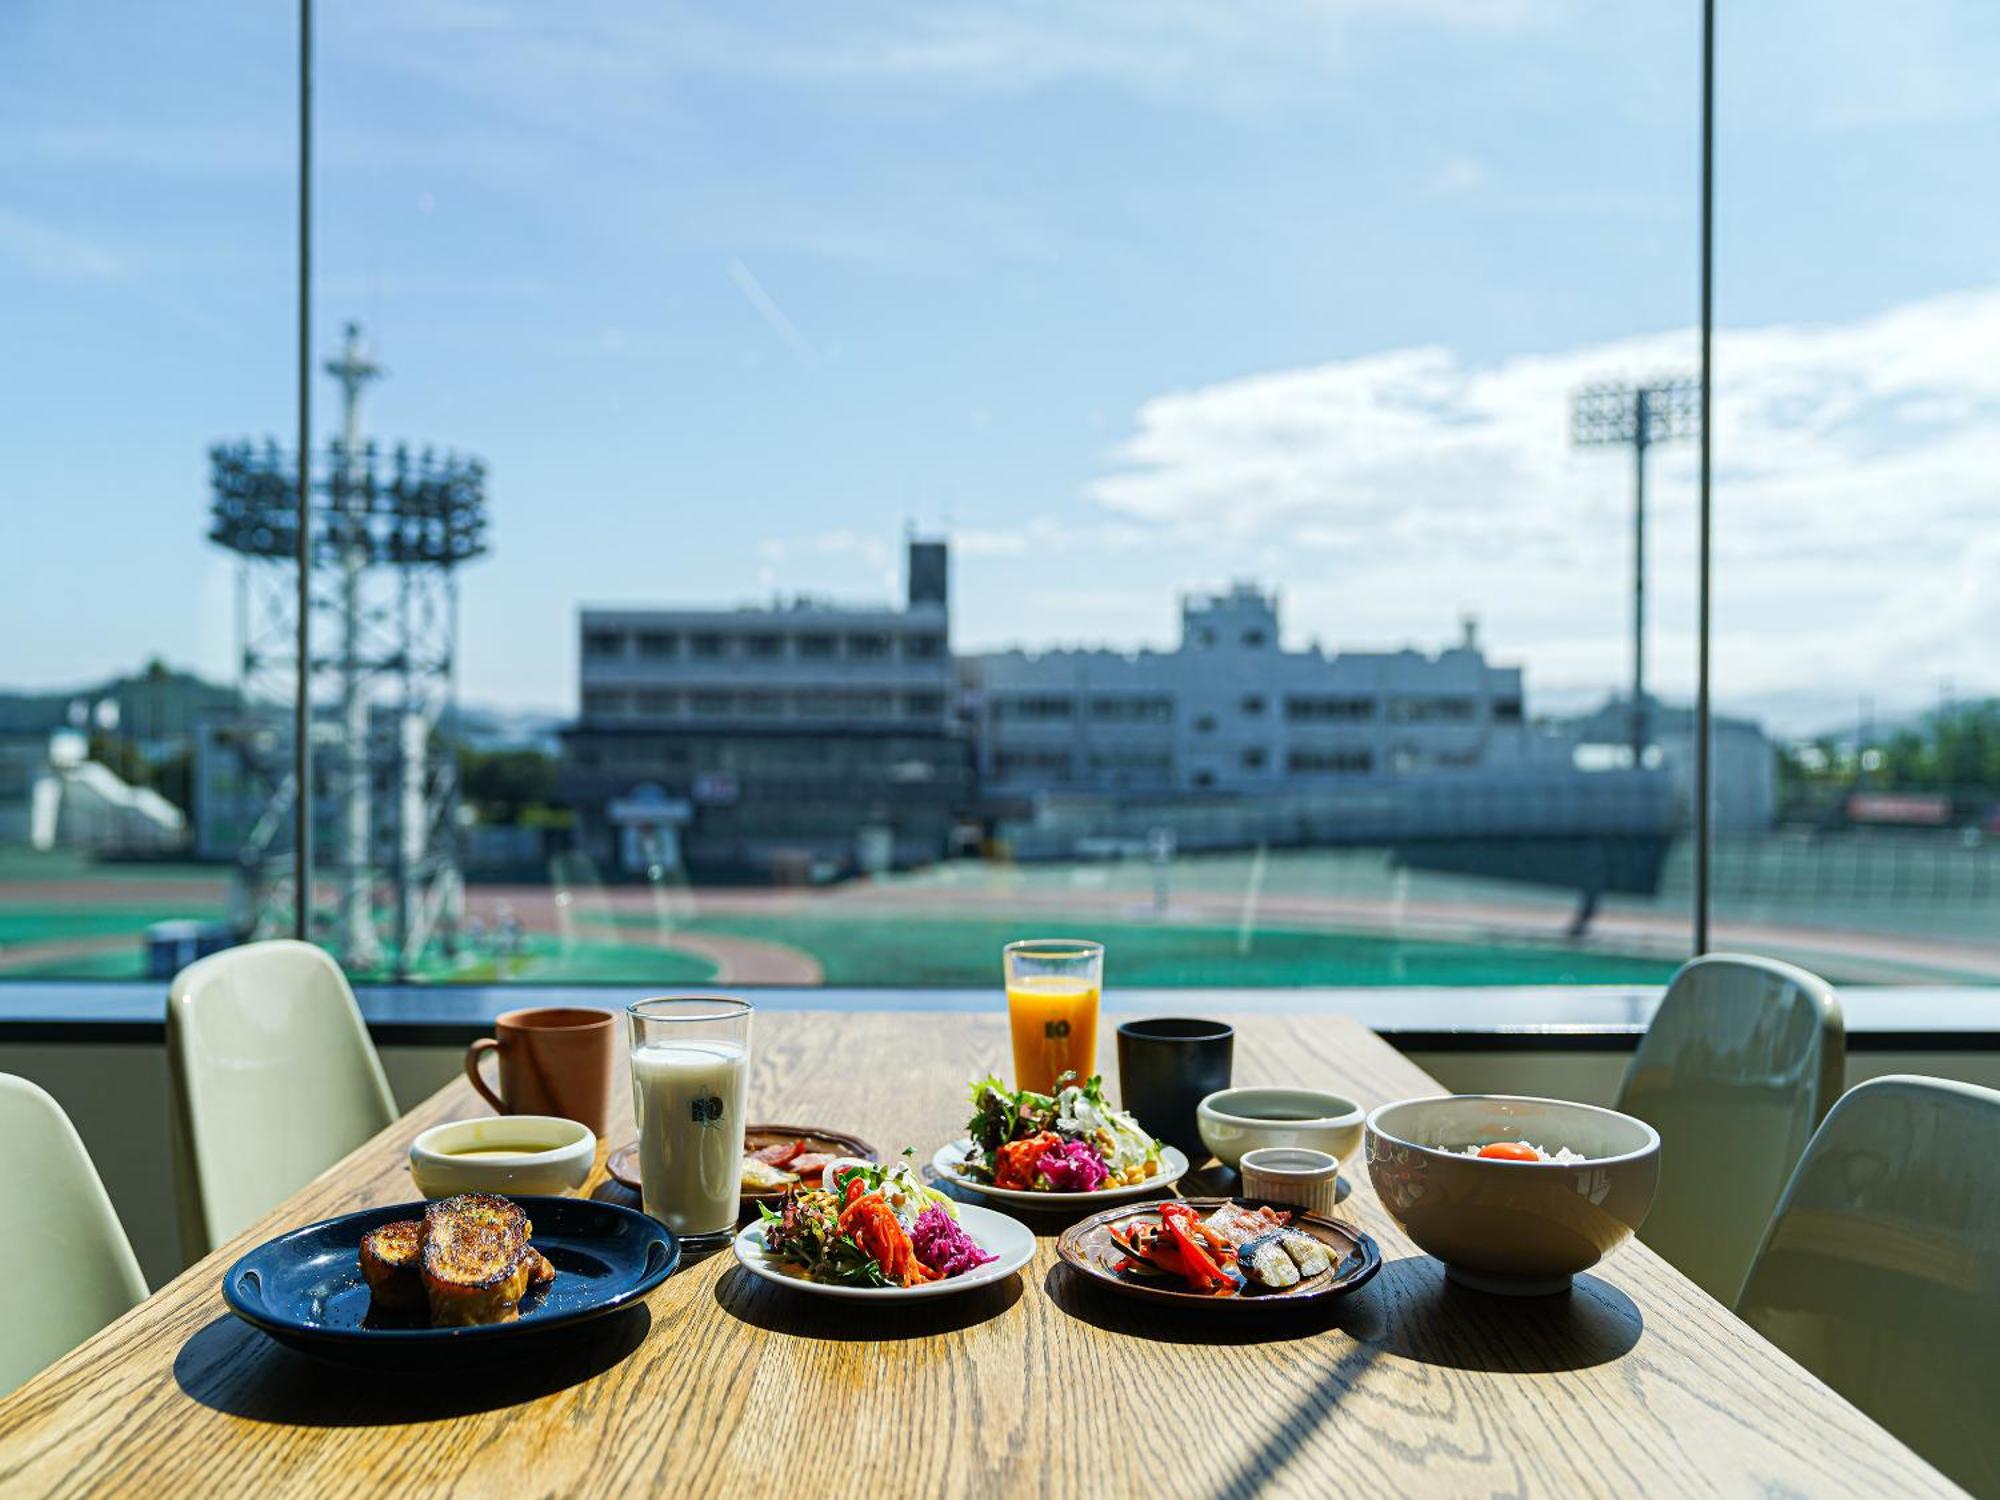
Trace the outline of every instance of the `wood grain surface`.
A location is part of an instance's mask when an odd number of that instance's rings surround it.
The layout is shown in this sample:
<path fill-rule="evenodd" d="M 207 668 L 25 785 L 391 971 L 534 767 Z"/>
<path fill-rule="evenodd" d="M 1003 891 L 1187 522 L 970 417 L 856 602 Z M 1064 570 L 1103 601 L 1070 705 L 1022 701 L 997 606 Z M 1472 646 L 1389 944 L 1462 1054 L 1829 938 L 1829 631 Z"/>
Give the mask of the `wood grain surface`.
<path fill-rule="evenodd" d="M 813 1298 L 753 1280 L 725 1253 L 684 1267 L 641 1307 L 607 1320 L 560 1359 L 474 1378 L 391 1380 L 323 1368 L 274 1344 L 225 1312 L 218 1280 L 234 1257 L 280 1230 L 362 1207 L 414 1199 L 403 1153 L 418 1128 L 485 1109 L 457 1080 L 242 1235 L 0 1404 L 0 1493 L 341 1496 L 388 1490 L 522 1497 L 621 1493 L 914 1496 L 1167 1497 L 1352 1493 L 1446 1495 L 1953 1494 L 1949 1483 L 1640 1245 L 1628 1245 L 1564 1297 L 1513 1301 L 1457 1290 L 1395 1230 L 1358 1169 L 1340 1213 L 1378 1238 L 1386 1264 L 1369 1287 L 1310 1316 L 1253 1321 L 1163 1308 L 1085 1283 L 1053 1254 L 1064 1217 L 1039 1225 L 1040 1250 L 1022 1276 L 983 1291 L 895 1310 Z M 825 1124 L 920 1156 L 961 1133 L 968 1080 L 1006 1065 L 1006 1034 L 997 1016 L 768 1012 L 756 1018 L 751 1114 Z M 1237 1082 L 1318 1085 L 1373 1103 L 1438 1089 L 1371 1033 L 1342 1018 L 1251 1017 L 1238 1022 Z M 603 1176 L 603 1151 L 589 1190 L 628 1203 L 633 1196 Z M 616 1131 L 630 1131 L 630 1094 L 620 1079 Z"/>

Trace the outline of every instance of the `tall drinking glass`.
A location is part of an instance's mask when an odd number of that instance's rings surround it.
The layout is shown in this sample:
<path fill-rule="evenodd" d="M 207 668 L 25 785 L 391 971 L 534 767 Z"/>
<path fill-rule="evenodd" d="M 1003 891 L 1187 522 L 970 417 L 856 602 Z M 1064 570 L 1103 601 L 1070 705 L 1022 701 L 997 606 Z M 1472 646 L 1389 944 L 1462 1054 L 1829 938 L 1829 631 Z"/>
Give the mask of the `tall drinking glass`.
<path fill-rule="evenodd" d="M 745 1107 L 752 1009 L 747 1000 L 719 995 L 688 995 L 648 999 L 630 1005 L 631 1070 L 644 1210 L 693 1247 L 723 1243 L 733 1236 L 737 1220 L 746 1123 Z"/>
<path fill-rule="evenodd" d="M 1097 1021 L 1100 1004 L 1104 948 L 1100 943 L 1065 939 L 1033 939 L 1007 944 L 1003 957 L 1015 1066 L 1015 1087 L 1049 1094 L 1063 1072 L 1076 1072 L 1080 1080 L 1094 1073 Z"/>

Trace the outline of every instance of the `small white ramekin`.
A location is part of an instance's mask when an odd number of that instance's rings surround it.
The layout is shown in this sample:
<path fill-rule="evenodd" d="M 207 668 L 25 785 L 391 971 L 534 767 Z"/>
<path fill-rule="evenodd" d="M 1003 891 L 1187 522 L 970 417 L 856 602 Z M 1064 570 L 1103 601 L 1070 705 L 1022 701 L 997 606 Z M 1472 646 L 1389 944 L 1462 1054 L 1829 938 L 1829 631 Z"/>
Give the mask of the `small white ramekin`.
<path fill-rule="evenodd" d="M 1239 1159 L 1244 1197 L 1293 1205 L 1314 1214 L 1331 1215 L 1338 1200 L 1338 1160 L 1328 1153 L 1303 1147 L 1279 1146 L 1248 1151 Z"/>

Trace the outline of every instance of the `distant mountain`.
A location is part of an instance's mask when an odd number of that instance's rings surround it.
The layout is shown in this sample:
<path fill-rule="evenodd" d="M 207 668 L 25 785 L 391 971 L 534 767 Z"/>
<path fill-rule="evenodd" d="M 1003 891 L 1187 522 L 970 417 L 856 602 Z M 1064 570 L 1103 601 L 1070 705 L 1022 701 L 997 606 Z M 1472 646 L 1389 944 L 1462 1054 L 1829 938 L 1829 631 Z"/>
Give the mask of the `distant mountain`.
<path fill-rule="evenodd" d="M 570 717 L 548 711 L 461 704 L 457 714 L 460 737 L 470 747 L 481 750 L 536 749 L 552 755 L 560 751 L 560 742 L 555 731 Z"/>

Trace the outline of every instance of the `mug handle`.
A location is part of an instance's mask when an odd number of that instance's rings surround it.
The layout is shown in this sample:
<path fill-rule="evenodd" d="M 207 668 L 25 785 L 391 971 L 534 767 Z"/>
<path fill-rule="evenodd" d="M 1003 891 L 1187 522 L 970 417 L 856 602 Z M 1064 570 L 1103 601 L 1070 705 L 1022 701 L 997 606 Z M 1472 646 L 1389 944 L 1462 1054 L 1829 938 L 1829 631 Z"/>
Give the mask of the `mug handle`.
<path fill-rule="evenodd" d="M 478 1038 L 470 1044 L 465 1053 L 464 1066 L 467 1077 L 475 1091 L 499 1114 L 508 1114 L 507 1106 L 488 1085 L 480 1071 L 479 1063 L 482 1054 L 489 1050 L 497 1050 L 500 1044 L 493 1037 Z"/>

